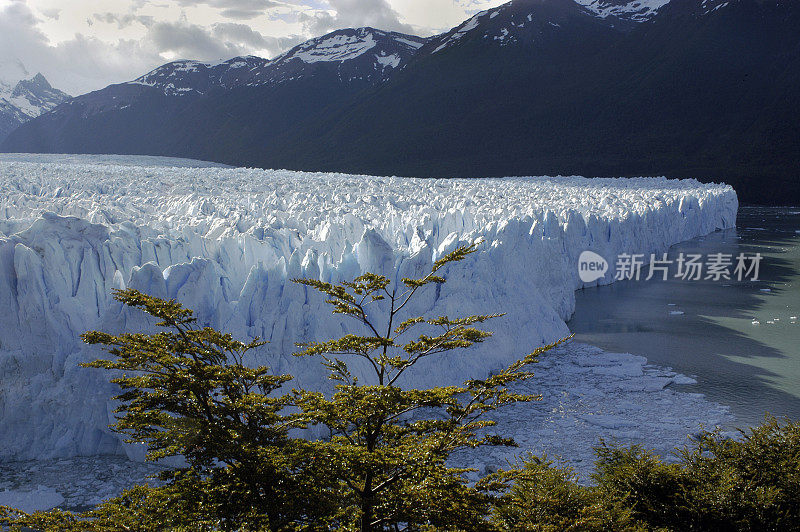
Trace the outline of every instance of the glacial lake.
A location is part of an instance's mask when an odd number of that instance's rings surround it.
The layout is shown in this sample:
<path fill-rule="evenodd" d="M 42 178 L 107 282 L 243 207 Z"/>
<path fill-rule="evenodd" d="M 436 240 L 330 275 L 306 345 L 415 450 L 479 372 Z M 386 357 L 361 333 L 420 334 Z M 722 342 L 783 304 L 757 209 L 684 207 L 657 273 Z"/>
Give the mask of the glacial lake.
<path fill-rule="evenodd" d="M 692 281 L 677 279 L 630 280 L 578 291 L 576 312 L 568 324 L 579 342 L 595 345 L 609 351 L 631 353 L 646 356 L 650 364 L 670 367 L 697 380 L 697 384 L 680 388 L 687 391 L 704 393 L 709 400 L 729 406 L 739 427 L 760 423 L 767 412 L 777 417 L 800 419 L 800 319 L 800 258 L 800 208 L 740 207 L 736 229 L 722 231 L 673 246 L 668 257 L 673 260 L 681 254 L 732 254 L 762 255 L 759 281 L 713 280 Z"/>

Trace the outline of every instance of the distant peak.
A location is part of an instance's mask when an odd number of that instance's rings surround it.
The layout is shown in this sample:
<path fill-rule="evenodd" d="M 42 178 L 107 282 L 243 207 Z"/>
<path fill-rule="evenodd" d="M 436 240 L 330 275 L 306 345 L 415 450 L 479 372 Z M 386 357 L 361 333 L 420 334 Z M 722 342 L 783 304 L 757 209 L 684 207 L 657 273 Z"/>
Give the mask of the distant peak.
<path fill-rule="evenodd" d="M 39 87 L 49 89 L 53 87 L 51 85 L 42 73 L 37 73 L 30 81 Z"/>
<path fill-rule="evenodd" d="M 385 54 L 384 46 L 398 46 L 411 50 L 419 49 L 427 39 L 415 36 L 381 30 L 370 27 L 360 27 L 337 30 L 328 34 L 310 40 L 297 46 L 276 59 L 276 61 L 287 61 L 298 59 L 306 63 L 327 62 L 341 62 L 354 59 L 373 49 L 377 52 Z"/>
<path fill-rule="evenodd" d="M 12 94 L 15 96 L 20 96 L 27 93 L 40 93 L 43 91 L 51 91 L 53 88 L 46 78 L 40 73 L 38 73 L 30 79 L 24 79 L 18 82 L 15 87 Z"/>

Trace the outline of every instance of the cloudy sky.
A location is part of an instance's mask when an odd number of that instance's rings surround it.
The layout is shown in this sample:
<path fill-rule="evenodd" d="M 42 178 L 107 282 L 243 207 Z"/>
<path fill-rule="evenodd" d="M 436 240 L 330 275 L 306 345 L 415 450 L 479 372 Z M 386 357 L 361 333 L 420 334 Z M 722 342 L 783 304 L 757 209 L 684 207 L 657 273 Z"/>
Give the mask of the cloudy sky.
<path fill-rule="evenodd" d="M 74 95 L 97 89 L 111 83 L 130 80 L 165 62 L 176 59 L 220 60 L 243 54 L 272 57 L 300 42 L 339 28 L 367 26 L 427 36 L 449 29 L 478 11 L 502 4 L 505 0 L 115 0 L 0 0 L 0 78 L 10 81 L 26 72 L 32 75 L 40 71 L 57 87 Z"/>

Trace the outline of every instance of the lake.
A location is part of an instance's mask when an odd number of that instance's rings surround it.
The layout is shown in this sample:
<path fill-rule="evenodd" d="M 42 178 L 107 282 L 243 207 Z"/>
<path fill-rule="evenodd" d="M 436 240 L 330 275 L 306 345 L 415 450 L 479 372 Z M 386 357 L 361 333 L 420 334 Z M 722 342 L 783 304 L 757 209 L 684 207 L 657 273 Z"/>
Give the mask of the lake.
<path fill-rule="evenodd" d="M 578 341 L 598 346 L 606 350 L 644 355 L 650 363 L 668 367 L 697 379 L 697 384 L 681 388 L 704 393 L 708 399 L 729 406 L 739 426 L 760 423 L 766 413 L 800 419 L 800 322 L 796 319 L 800 314 L 800 209 L 741 207 L 736 227 L 673 246 L 668 257 L 673 260 L 681 253 L 752 255 L 759 252 L 763 257 L 758 281 L 712 280 L 691 281 L 678 279 L 617 282 L 611 285 L 577 291 L 576 311 L 569 324 Z"/>

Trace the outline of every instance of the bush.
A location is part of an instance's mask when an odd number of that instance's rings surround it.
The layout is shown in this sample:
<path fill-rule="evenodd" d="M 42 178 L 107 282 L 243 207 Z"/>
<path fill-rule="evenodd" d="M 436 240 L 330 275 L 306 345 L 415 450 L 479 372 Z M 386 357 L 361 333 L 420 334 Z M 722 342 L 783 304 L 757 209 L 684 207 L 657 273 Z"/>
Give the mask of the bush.
<path fill-rule="evenodd" d="M 764 424 L 741 433 L 738 439 L 723 438 L 717 433 L 705 431 L 684 448 L 676 452 L 678 462 L 666 465 L 658 457 L 638 447 L 601 446 L 598 450 L 597 472 L 594 478 L 600 490 L 632 509 L 634 518 L 650 529 L 663 528 L 679 531 L 729 530 L 734 531 L 778 530 L 785 531 L 800 530 L 800 424 L 790 422 L 780 423 L 773 418 L 767 418 Z"/>
<path fill-rule="evenodd" d="M 577 477 L 569 467 L 557 467 L 545 458 L 530 456 L 511 471 L 498 473 L 496 480 L 505 488 L 504 483 L 510 483 L 510 488 L 497 498 L 494 505 L 493 521 L 500 530 L 549 532 L 583 532 L 612 530 L 625 531 L 639 530 L 631 516 L 632 512 L 621 501 L 613 500 L 605 491 L 579 484 Z"/>

